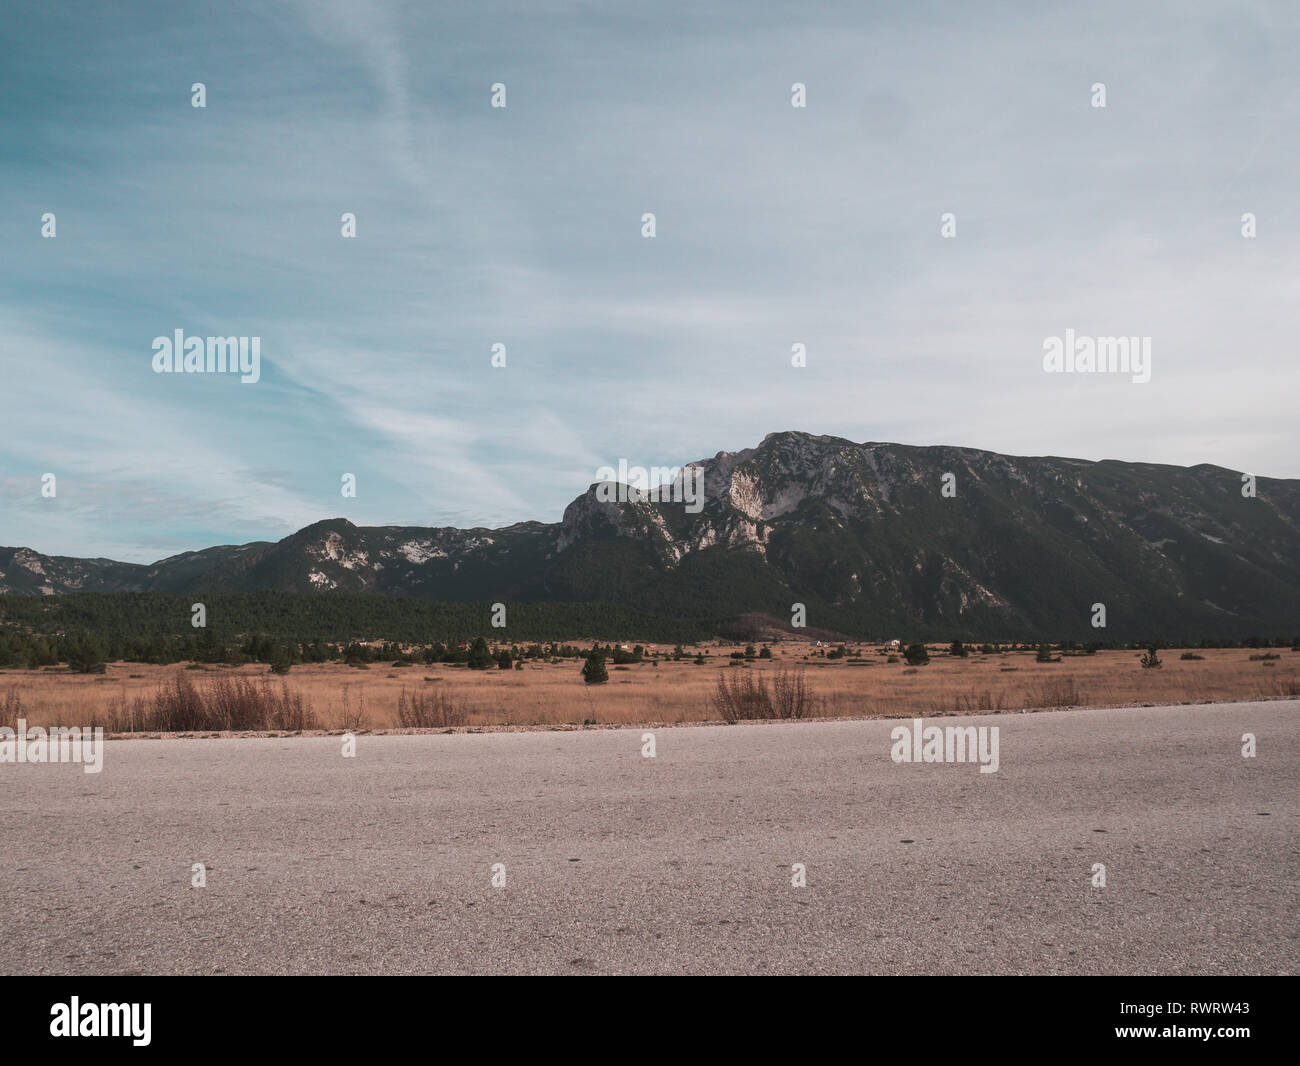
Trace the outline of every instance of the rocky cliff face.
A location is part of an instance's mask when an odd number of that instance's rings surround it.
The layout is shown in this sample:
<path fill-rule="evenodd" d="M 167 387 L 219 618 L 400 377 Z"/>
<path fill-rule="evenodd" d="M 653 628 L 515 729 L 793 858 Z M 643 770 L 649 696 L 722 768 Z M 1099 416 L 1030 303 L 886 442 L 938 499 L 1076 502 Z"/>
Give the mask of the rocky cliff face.
<path fill-rule="evenodd" d="M 523 523 L 497 530 L 405 527 L 356 527 L 342 518 L 316 523 L 277 543 L 207 549 L 145 566 L 44 556 L 28 549 L 0 549 L 0 592 L 59 594 L 80 591 L 367 591 L 452 600 L 551 600 L 619 602 L 685 617 L 717 617 L 754 611 L 789 618 L 793 603 L 804 603 L 810 625 L 879 637 L 901 631 L 947 636 L 1118 638 L 1275 634 L 1300 630 L 1300 482 L 1260 478 L 1255 498 L 1242 497 L 1240 474 L 1207 465 L 1189 468 L 1046 457 L 1018 458 L 970 449 L 867 443 L 791 432 L 768 435 L 758 447 L 699 461 L 704 501 L 698 514 L 678 502 L 612 501 L 594 485 L 569 505 L 559 524 Z M 1094 603 L 1106 604 L 1107 630 L 1090 626 Z"/>
<path fill-rule="evenodd" d="M 146 567 L 103 559 L 83 559 L 43 555 L 26 547 L 20 548 L 0 548 L 0 594 L 36 594 L 49 595 L 91 591 L 95 592 L 132 591 L 140 588 Z"/>

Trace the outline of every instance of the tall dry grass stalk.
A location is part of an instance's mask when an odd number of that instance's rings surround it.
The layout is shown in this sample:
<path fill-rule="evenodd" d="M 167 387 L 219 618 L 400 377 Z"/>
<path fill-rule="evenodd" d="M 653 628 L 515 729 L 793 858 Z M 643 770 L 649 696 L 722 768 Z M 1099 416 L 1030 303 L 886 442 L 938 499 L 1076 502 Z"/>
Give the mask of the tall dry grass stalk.
<path fill-rule="evenodd" d="M 450 728 L 465 724 L 466 716 L 464 706 L 443 689 L 432 692 L 426 691 L 410 691 L 403 689 L 399 694 L 396 711 L 399 725 L 404 728 Z"/>
<path fill-rule="evenodd" d="M 319 723 L 301 694 L 282 684 L 278 690 L 268 682 L 239 677 L 224 677 L 199 685 L 183 674 L 176 674 L 149 698 L 138 698 L 130 704 L 121 701 L 108 705 L 106 727 L 113 732 L 283 731 L 294 732 L 318 728 Z"/>
<path fill-rule="evenodd" d="M 16 731 L 18 718 L 23 717 L 22 699 L 17 686 L 11 685 L 5 692 L 3 703 L 0 703 L 0 724 Z"/>
<path fill-rule="evenodd" d="M 1028 690 L 1022 702 L 1023 708 L 1046 708 L 1079 706 L 1083 699 L 1079 687 L 1073 676 L 1046 679 L 1043 683 Z"/>
<path fill-rule="evenodd" d="M 354 733 L 363 731 L 369 727 L 369 716 L 366 710 L 364 692 L 359 693 L 356 706 L 352 706 L 350 695 L 350 684 L 344 683 L 341 687 L 341 710 L 337 719 L 338 727 L 345 731 Z"/>
<path fill-rule="evenodd" d="M 716 687 L 711 699 L 711 707 L 723 721 L 731 723 L 747 720 L 780 719 L 800 719 L 811 715 L 815 702 L 812 689 L 802 669 L 783 668 L 775 672 L 769 685 L 767 678 L 744 669 L 725 670 L 718 675 Z"/>
<path fill-rule="evenodd" d="M 941 716 L 988 713 L 995 713 L 1007 709 L 1007 698 L 1005 693 L 996 693 L 986 687 L 982 690 L 974 690 L 964 693 L 957 693 L 948 698 L 931 701 L 929 713 L 933 716 Z"/>

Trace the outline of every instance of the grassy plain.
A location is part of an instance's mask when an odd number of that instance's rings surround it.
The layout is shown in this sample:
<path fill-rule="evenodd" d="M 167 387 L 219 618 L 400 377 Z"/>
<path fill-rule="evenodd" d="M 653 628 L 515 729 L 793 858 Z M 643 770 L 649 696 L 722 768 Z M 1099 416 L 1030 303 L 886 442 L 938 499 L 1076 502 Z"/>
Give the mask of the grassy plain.
<path fill-rule="evenodd" d="M 265 665 L 213 666 L 110 664 L 104 675 L 85 675 L 58 669 L 0 671 L 0 725 L 25 718 L 29 725 L 103 725 L 110 733 L 225 732 L 224 710 L 203 720 L 209 728 L 159 729 L 160 697 L 181 687 L 202 699 L 224 683 L 243 682 L 243 702 L 229 700 L 221 706 L 258 707 L 260 698 L 271 697 L 273 706 L 297 708 L 295 714 L 276 712 L 260 726 L 235 731 L 400 730 L 399 704 L 404 693 L 408 708 L 437 703 L 432 726 L 486 729 L 691 723 L 721 720 L 713 699 L 721 674 L 773 681 L 781 670 L 801 670 L 812 698 L 805 717 L 915 717 L 1067 707 L 1219 702 L 1300 696 L 1300 651 L 1278 650 L 1271 659 L 1252 649 L 1201 649 L 1199 660 L 1181 660 L 1179 649 L 1162 650 L 1160 669 L 1142 669 L 1137 651 L 1104 651 L 1038 664 L 1032 651 L 950 657 L 941 646 L 931 646 L 931 663 L 913 668 L 878 646 L 861 646 L 859 661 L 823 659 L 809 644 L 777 643 L 773 658 L 737 666 L 727 657 L 736 646 L 710 646 L 707 664 L 660 659 L 624 667 L 609 666 L 609 682 L 589 687 L 580 677 L 581 661 L 526 662 L 522 669 L 475 671 L 445 664 L 402 666 L 376 662 L 364 670 L 340 664 L 296 665 L 287 677 L 272 676 Z"/>

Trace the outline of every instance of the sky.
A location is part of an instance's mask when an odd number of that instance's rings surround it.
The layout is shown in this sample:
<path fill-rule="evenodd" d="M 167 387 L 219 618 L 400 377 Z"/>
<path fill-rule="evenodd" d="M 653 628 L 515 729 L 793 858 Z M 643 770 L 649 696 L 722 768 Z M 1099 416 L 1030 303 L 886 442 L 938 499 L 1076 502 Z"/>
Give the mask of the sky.
<path fill-rule="evenodd" d="M 1293 1 L 1018 3 L 378 3 L 6 3 L 0 43 L 0 544 L 143 563 L 207 545 L 278 539 L 315 520 L 343 515 L 359 525 L 498 526 L 521 520 L 555 521 L 606 465 L 680 465 L 793 429 L 866 441 L 957 445 L 1009 453 L 1221 466 L 1271 477 L 1300 477 L 1297 332 L 1300 327 L 1300 8 Z M 261 376 L 154 373 L 153 339 L 184 334 L 260 337 Z M 1150 337 L 1150 376 L 1045 372 L 1044 342 L 1064 334 Z M 343 214 L 356 216 L 356 237 L 342 237 Z"/>

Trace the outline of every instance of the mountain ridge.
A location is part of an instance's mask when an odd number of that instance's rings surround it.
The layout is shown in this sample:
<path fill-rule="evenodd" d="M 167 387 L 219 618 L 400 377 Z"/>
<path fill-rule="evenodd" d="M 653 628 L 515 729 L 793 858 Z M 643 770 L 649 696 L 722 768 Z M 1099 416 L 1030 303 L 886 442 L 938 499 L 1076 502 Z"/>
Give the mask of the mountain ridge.
<path fill-rule="evenodd" d="M 689 463 L 682 471 L 701 478 L 704 499 L 698 513 L 633 492 L 614 500 L 608 483 L 595 482 L 567 506 L 559 523 L 525 521 L 502 527 L 357 526 L 345 518 L 321 519 L 278 541 L 214 546 L 145 564 L 42 555 L 29 548 L 0 548 L 0 594 L 155 592 L 203 594 L 273 590 L 296 593 L 367 592 L 452 601 L 546 601 L 628 603 L 658 614 L 691 617 L 762 613 L 785 618 L 802 602 L 809 625 L 865 635 L 926 631 L 974 637 L 990 633 L 1094 639 L 1182 631 L 1210 637 L 1300 630 L 1300 480 L 1260 478 L 1255 497 L 1242 496 L 1243 474 L 1205 462 L 1192 467 L 1048 456 L 1016 457 L 968 447 L 900 445 L 788 431 L 768 434 L 758 446 Z M 1094 603 L 1106 604 L 1107 628 L 1099 632 L 1091 623 Z"/>

